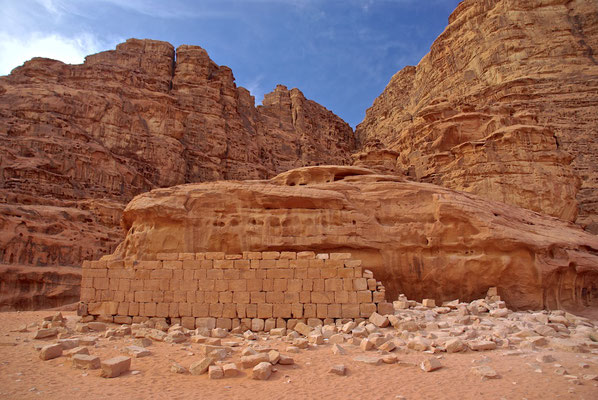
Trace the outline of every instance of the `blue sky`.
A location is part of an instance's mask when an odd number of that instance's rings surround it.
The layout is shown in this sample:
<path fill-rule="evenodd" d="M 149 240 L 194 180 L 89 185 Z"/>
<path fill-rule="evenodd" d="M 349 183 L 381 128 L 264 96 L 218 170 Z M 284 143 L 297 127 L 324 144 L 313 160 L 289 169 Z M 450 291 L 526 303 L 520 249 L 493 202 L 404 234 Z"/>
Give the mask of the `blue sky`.
<path fill-rule="evenodd" d="M 450 15 L 460 0 L 160 0 L 0 0 L 0 76 L 34 56 L 45 56 L 71 63 L 81 63 L 85 55 L 114 48 L 116 44 L 131 37 L 164 40 L 176 46 L 183 44 L 198 45 L 206 49 L 215 62 L 232 68 L 237 84 L 250 90 L 259 105 L 265 93 L 270 92 L 279 83 L 302 90 L 305 95 L 331 110 L 353 126 L 362 121 L 366 110 L 385 87 L 391 76 L 406 65 L 416 65 L 427 52 L 435 38 L 444 30 Z"/>

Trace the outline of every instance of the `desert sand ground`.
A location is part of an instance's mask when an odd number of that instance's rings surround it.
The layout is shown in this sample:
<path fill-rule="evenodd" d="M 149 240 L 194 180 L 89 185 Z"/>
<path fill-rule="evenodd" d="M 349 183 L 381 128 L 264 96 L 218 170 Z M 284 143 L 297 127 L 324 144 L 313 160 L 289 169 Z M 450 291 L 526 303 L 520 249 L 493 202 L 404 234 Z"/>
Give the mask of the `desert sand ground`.
<path fill-rule="evenodd" d="M 251 370 L 246 370 L 238 377 L 211 381 L 206 374 L 198 376 L 170 372 L 170 364 L 177 362 L 186 367 L 200 358 L 197 351 L 199 343 L 173 344 L 154 342 L 149 348 L 153 354 L 147 357 L 132 359 L 131 371 L 117 378 L 108 379 L 100 377 L 100 370 L 85 371 L 73 368 L 69 359 L 64 356 L 47 361 L 41 361 L 33 344 L 40 342 L 52 343 L 57 339 L 32 340 L 34 328 L 26 332 L 13 332 L 20 326 L 40 321 L 55 311 L 13 312 L 0 313 L 0 399 L 67 399 L 83 397 L 87 400 L 111 398 L 142 399 L 164 398 L 173 399 L 317 399 L 451 399 L 598 399 L 598 381 L 581 379 L 585 375 L 598 375 L 598 354 L 542 350 L 512 356 L 504 349 L 483 352 L 436 354 L 444 367 L 432 372 L 423 372 L 418 364 L 431 354 L 401 349 L 397 354 L 400 363 L 374 366 L 355 362 L 352 357 L 365 354 L 359 347 L 345 344 L 348 355 L 333 355 L 330 343 L 292 355 L 285 352 L 286 344 L 283 340 L 263 335 L 258 343 L 279 349 L 294 358 L 296 364 L 287 366 L 275 365 L 276 372 L 266 381 L 251 380 Z M 103 359 L 122 354 L 121 349 L 134 341 L 133 337 L 104 338 L 100 336 L 98 344 L 90 349 L 90 353 Z M 500 378 L 483 380 L 469 371 L 475 365 L 488 365 L 500 373 Z M 348 370 L 347 376 L 339 376 L 329 373 L 330 366 L 344 363 Z M 556 359 L 555 363 L 542 364 L 535 360 L 539 354 L 550 354 Z M 68 325 L 72 327 L 79 318 L 72 312 L 64 312 Z M 554 373 L 560 364 L 569 374 L 580 377 L 576 380 Z M 238 353 L 231 361 L 238 361 Z"/>

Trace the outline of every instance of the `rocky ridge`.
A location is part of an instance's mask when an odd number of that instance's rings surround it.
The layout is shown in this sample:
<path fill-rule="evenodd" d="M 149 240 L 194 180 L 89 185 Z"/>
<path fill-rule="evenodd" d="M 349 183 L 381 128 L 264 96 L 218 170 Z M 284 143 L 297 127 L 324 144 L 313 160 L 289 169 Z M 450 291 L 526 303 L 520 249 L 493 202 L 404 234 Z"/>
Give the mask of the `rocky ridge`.
<path fill-rule="evenodd" d="M 124 206 L 135 195 L 155 188 L 222 179 L 263 179 L 295 167 L 322 163 L 347 164 L 355 145 L 352 129 L 338 117 L 313 101 L 307 100 L 299 90 L 279 86 L 265 97 L 263 106 L 255 107 L 254 99 L 246 89 L 236 86 L 231 68 L 216 65 L 199 46 L 180 46 L 176 50 L 167 42 L 131 39 L 112 50 L 88 56 L 83 65 L 67 65 L 55 60 L 34 58 L 0 80 L 0 262 L 9 264 L 78 266 L 85 259 L 93 259 L 110 252 L 123 237 L 118 223 Z"/>
<path fill-rule="evenodd" d="M 595 129 L 598 100 L 598 63 L 595 55 L 598 50 L 598 6 L 595 2 L 556 0 L 479 1 L 464 0 L 449 17 L 449 24 L 416 67 L 406 67 L 393 76 L 385 90 L 375 101 L 356 131 L 363 148 L 377 141 L 390 150 L 397 152 L 396 167 L 414 179 L 468 192 L 579 223 L 591 232 L 598 233 L 598 203 L 595 195 L 598 184 L 598 142 Z"/>

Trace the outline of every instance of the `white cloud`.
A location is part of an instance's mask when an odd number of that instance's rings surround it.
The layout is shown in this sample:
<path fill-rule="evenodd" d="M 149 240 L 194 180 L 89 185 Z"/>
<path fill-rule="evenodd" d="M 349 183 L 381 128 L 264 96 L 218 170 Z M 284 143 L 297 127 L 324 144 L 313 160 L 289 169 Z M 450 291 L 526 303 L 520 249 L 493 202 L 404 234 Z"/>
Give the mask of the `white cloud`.
<path fill-rule="evenodd" d="M 34 57 L 45 57 L 59 60 L 71 64 L 82 63 L 86 55 L 93 54 L 105 48 L 94 36 L 88 33 L 81 34 L 77 37 L 70 38 L 62 36 L 58 34 L 51 34 L 33 33 L 26 37 L 19 37 L 11 35 L 5 32 L 0 32 L 0 75 L 8 75 L 13 68 L 21 65 L 26 61 Z"/>
<path fill-rule="evenodd" d="M 262 101 L 265 94 L 265 90 L 262 86 L 262 82 L 264 78 L 263 75 L 258 75 L 260 76 L 255 77 L 250 81 L 246 83 L 241 83 L 240 81 L 240 86 L 245 87 L 255 98 L 255 104 L 260 105 Z"/>

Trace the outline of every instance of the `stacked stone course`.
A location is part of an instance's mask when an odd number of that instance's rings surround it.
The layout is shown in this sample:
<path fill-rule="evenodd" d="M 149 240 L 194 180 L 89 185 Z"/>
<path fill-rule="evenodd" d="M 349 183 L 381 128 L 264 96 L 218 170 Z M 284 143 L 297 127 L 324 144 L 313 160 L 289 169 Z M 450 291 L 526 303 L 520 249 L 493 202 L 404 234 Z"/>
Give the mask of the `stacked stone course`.
<path fill-rule="evenodd" d="M 179 319 L 188 328 L 213 325 L 230 328 L 245 319 L 275 319 L 279 320 L 318 318 L 367 318 L 380 307 L 386 307 L 384 287 L 374 279 L 370 271 L 362 269 L 361 261 L 352 258 L 350 253 L 317 254 L 311 251 L 297 252 L 246 252 L 242 254 L 230 255 L 220 252 L 192 253 L 158 253 L 156 261 L 114 260 L 87 261 L 82 264 L 81 300 L 88 314 L 112 319 L 116 322 L 127 322 L 149 318 L 164 318 Z"/>

